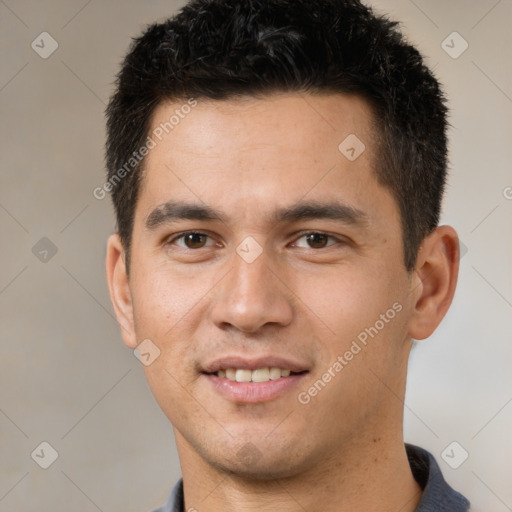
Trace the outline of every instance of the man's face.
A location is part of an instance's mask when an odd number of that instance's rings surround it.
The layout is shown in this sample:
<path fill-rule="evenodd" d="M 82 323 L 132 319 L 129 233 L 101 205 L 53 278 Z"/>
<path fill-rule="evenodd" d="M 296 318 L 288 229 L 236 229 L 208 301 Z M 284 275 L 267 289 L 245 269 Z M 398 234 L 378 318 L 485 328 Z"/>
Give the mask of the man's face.
<path fill-rule="evenodd" d="M 402 403 L 397 397 L 403 393 L 408 353 L 408 324 L 411 313 L 413 280 L 404 267 L 401 226 L 398 208 L 389 190 L 378 184 L 374 171 L 378 158 L 371 133 L 372 111 L 362 99 L 344 95 L 304 96 L 292 94 L 256 99 L 199 102 L 147 155 L 145 177 L 136 208 L 131 251 L 130 286 L 136 343 L 149 339 L 161 353 L 145 370 L 153 394 L 176 430 L 179 450 L 193 451 L 209 464 L 261 479 L 289 475 L 371 439 L 391 428 L 401 437 Z M 214 370 L 267 368 L 293 369 L 293 374 L 263 382 L 238 383 L 210 372 Z M 181 218 L 171 206 L 163 207 L 169 201 L 217 211 L 222 219 Z M 151 131 L 169 120 L 181 104 L 163 104 L 155 111 Z M 256 373 L 238 372 L 238 378 L 269 378 L 265 370 Z M 177 237 L 190 230 L 200 234 Z M 307 203 L 316 208 L 296 208 Z"/>

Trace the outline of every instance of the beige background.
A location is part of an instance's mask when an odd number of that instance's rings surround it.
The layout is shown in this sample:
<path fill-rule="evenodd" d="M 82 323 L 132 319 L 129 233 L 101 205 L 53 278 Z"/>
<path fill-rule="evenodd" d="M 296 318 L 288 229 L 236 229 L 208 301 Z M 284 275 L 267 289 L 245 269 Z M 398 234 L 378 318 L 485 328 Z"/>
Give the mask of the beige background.
<path fill-rule="evenodd" d="M 105 240 L 115 227 L 109 199 L 96 200 L 91 191 L 104 183 L 103 150 L 105 129 L 103 113 L 118 65 L 130 41 L 147 23 L 170 16 L 183 2 L 164 1 L 0 0 L 0 114 L 1 118 L 0 273 L 1 370 L 0 375 L 0 511 L 104 511 L 144 512 L 164 502 L 180 471 L 170 426 L 151 396 L 138 361 L 122 343 L 109 301 L 104 275 Z M 451 102 L 451 175 L 442 220 L 455 226 L 468 252 L 462 258 L 459 286 L 451 312 L 435 335 L 415 348 L 411 361 L 406 408 L 406 439 L 434 452 L 448 481 L 474 501 L 474 510 L 505 511 L 512 507 L 511 467 L 512 385 L 511 358 L 512 264 L 512 137 L 511 1 L 374 0 L 371 4 L 403 22 L 404 30 L 428 58 L 445 87 Z M 35 463 L 30 454 L 45 440 L 58 451 L 58 459 L 45 471 Z M 469 458 L 456 470 L 449 467 L 440 454 L 454 440 L 469 453 Z M 455 30 L 470 44 L 467 50 L 455 60 L 440 45 Z M 45 60 L 30 45 L 45 30 L 60 46 Z M 43 263 L 33 252 L 33 246 L 46 236 L 58 250 Z M 453 42 L 452 52 L 461 49 L 462 39 Z M 41 241 L 34 252 L 49 250 Z"/>

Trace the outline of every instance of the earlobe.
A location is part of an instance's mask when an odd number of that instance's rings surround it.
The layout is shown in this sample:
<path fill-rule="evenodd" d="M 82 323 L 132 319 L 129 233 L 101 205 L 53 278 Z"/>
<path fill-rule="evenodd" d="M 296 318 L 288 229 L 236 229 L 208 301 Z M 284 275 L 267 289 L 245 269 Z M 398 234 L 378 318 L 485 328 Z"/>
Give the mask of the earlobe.
<path fill-rule="evenodd" d="M 431 335 L 438 326 L 445 315 L 453 299 L 457 281 L 459 266 L 459 243 L 457 234 L 451 226 L 440 226 L 425 238 L 419 250 L 411 294 L 414 298 L 412 314 L 409 327 L 409 337 L 419 340 L 424 339 Z"/>
<path fill-rule="evenodd" d="M 110 235 L 107 245 L 106 266 L 106 275 L 111 299 L 117 320 L 121 329 L 123 339 L 125 344 L 132 349 L 136 348 L 137 342 L 134 328 L 133 307 L 130 288 L 125 263 L 124 250 L 118 233 Z"/>

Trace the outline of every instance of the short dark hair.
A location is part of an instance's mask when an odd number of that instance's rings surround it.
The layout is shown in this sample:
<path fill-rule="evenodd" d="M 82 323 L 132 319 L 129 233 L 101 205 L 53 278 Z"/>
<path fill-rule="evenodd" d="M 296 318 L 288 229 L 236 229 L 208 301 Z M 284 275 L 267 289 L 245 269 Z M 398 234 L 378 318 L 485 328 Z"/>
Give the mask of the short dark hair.
<path fill-rule="evenodd" d="M 421 241 L 438 225 L 447 164 L 446 120 L 447 110 L 439 83 L 424 63 L 420 53 L 406 41 L 395 22 L 375 13 L 357 0 L 192 0 L 173 17 L 162 23 L 153 24 L 138 38 L 134 39 L 116 80 L 116 89 L 106 109 L 107 124 L 106 160 L 119 234 L 126 253 L 128 267 L 135 208 L 142 179 L 144 160 L 133 162 L 133 170 L 120 180 L 118 173 L 147 139 L 154 109 L 164 101 L 203 98 L 222 100 L 245 96 L 263 97 L 274 92 L 354 93 L 368 100 L 374 112 L 378 158 L 375 163 L 376 179 L 391 191 L 398 204 L 401 216 L 405 268 L 413 271 Z"/>

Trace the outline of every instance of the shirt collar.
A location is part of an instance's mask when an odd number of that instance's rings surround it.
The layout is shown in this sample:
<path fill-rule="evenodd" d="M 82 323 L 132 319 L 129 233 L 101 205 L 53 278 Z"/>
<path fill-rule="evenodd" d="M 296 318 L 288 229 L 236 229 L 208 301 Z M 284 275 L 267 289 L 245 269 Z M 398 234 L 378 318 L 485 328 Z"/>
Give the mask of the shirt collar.
<path fill-rule="evenodd" d="M 438 464 L 432 454 L 422 448 L 409 444 L 405 444 L 407 454 L 412 473 L 417 482 L 423 490 L 423 494 L 415 512 L 433 512 L 443 510 L 454 512 L 465 512 L 469 510 L 469 502 L 466 498 L 449 486 L 443 476 Z"/>

